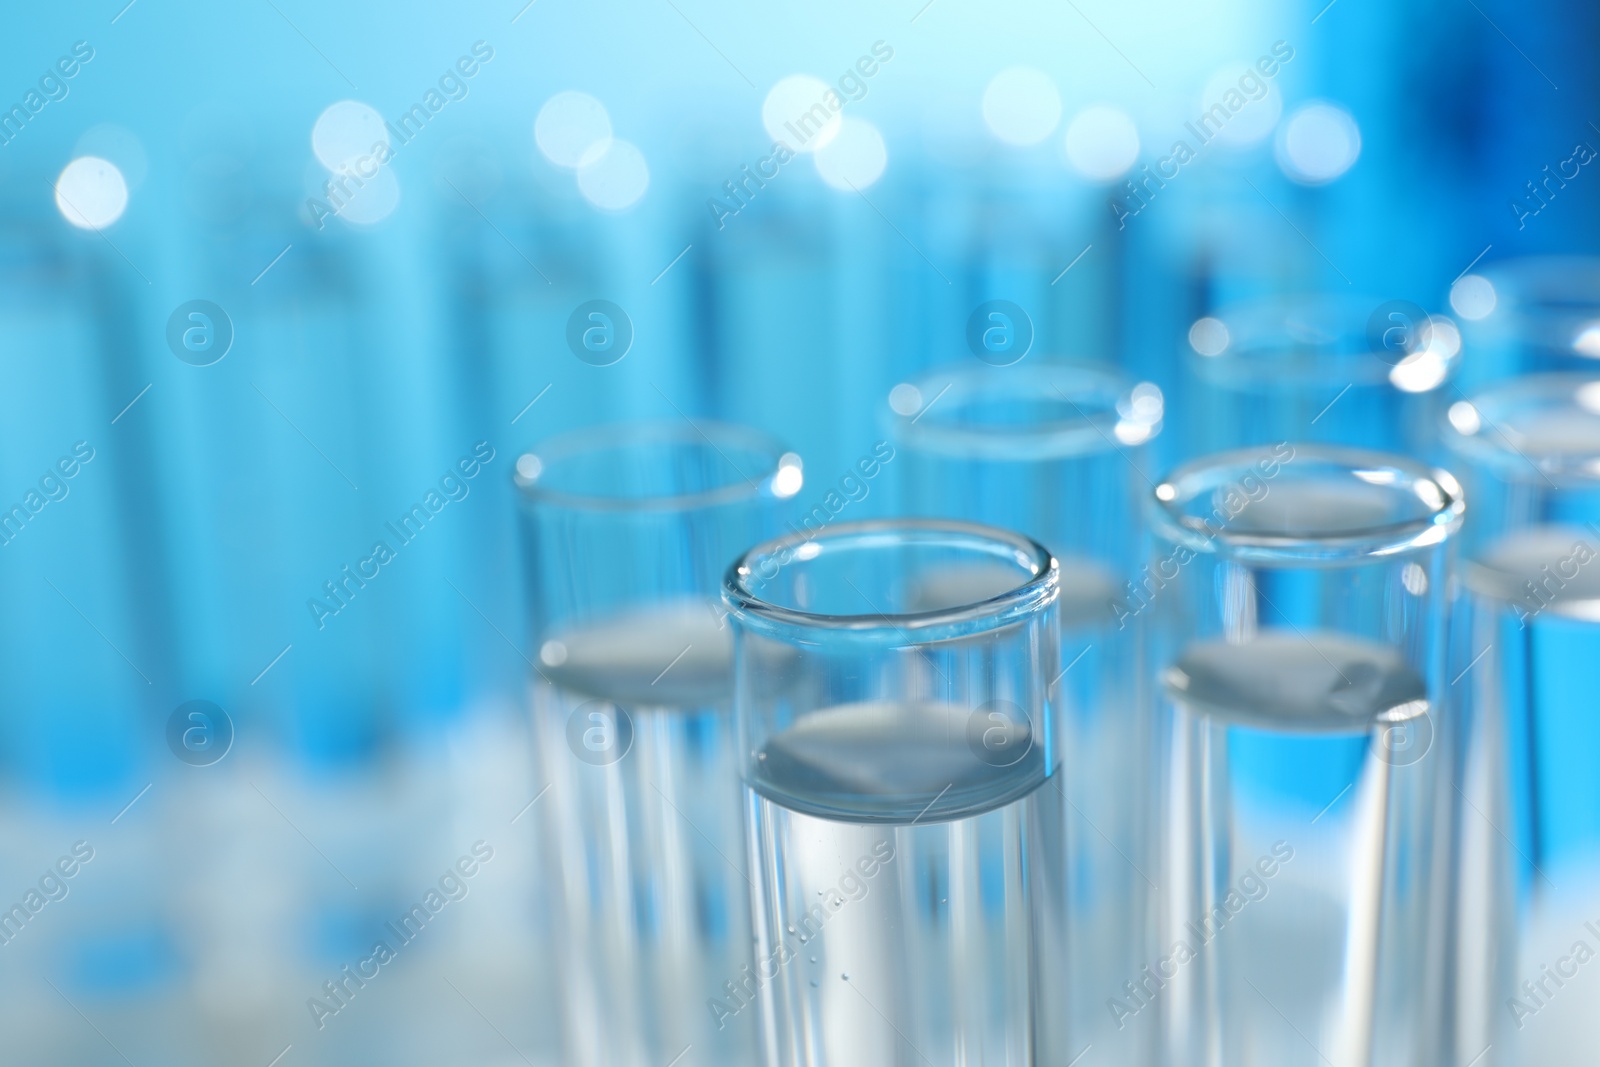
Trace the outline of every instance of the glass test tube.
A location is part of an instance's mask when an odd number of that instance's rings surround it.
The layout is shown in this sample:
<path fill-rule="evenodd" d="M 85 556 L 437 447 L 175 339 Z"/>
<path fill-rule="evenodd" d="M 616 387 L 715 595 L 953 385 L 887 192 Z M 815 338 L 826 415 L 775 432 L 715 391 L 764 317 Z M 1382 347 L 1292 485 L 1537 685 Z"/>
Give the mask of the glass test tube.
<path fill-rule="evenodd" d="M 717 1011 L 725 982 L 738 980 L 751 963 L 751 941 L 734 726 L 731 717 L 732 635 L 715 599 L 721 574 L 741 550 L 776 532 L 781 501 L 800 487 L 798 460 L 752 430 L 687 421 L 598 428 L 560 436 L 518 459 L 535 680 L 532 703 L 540 772 L 550 793 L 539 804 L 561 903 L 559 982 L 565 991 L 566 1063 L 581 1067 L 646 1067 L 669 1062 L 692 1044 L 697 1063 L 747 1064 L 756 1050 L 755 1011 Z"/>
<path fill-rule="evenodd" d="M 1187 374 L 1190 401 L 1183 412 L 1185 457 L 1275 442 L 1305 440 L 1429 456 L 1437 439 L 1436 426 L 1462 344 L 1455 322 L 1441 315 L 1419 317 L 1417 308 L 1377 299 L 1326 295 L 1268 299 L 1226 308 L 1195 322 L 1188 333 Z"/>
<path fill-rule="evenodd" d="M 1534 256 L 1513 258 L 1491 264 L 1454 282 L 1450 295 L 1451 304 L 1463 321 L 1463 332 L 1474 355 L 1463 369 L 1463 385 L 1471 392 L 1491 382 L 1528 374 L 1562 371 L 1595 373 L 1600 362 L 1600 256 Z"/>
<path fill-rule="evenodd" d="M 4 796 L 0 877 L 25 888 L 37 857 L 56 857 L 81 837 L 73 867 L 92 858 L 91 874 L 61 883 L 66 888 L 45 902 L 72 912 L 40 915 L 37 895 L 0 916 L 0 996 L 7 1006 L 0 1019 L 20 1058 L 40 1060 L 93 1054 L 75 1047 L 68 1028 L 78 1017 L 62 998 L 101 1005 L 169 1003 L 181 988 L 173 963 L 184 954 L 185 930 L 170 877 L 171 843 L 150 813 L 89 829 L 88 812 L 108 807 L 113 814 L 149 781 L 168 785 L 158 732 L 167 710 L 160 702 L 173 680 L 171 630 L 161 566 L 163 483 L 151 473 L 150 423 L 116 416 L 150 379 L 128 276 L 139 278 L 104 241 L 7 194 L 0 195 L 0 480 L 0 590 L 9 608 L 0 624 L 0 671 L 8 695 L 0 716 L 0 795 Z M 137 1054 L 162 1030 L 143 1024 L 146 1015 L 117 1028 L 118 1043 Z M 62 990 L 54 1005 L 36 994 L 46 975 Z M 116 831 L 119 848 L 109 848 L 100 830 Z M 27 182 L 8 183 L 17 194 Z"/>
<path fill-rule="evenodd" d="M 1443 940 L 1442 881 L 1434 876 L 1448 835 L 1434 832 L 1443 759 L 1431 743 L 1445 686 L 1444 610 L 1451 538 L 1463 515 L 1462 494 L 1450 476 L 1395 456 L 1307 444 L 1215 455 L 1181 468 L 1156 488 L 1150 513 L 1157 543 L 1151 567 L 1163 630 L 1154 650 L 1162 696 L 1161 748 L 1166 767 L 1166 856 L 1160 875 L 1164 904 L 1162 955 L 1110 996 L 1117 1015 L 1161 1014 L 1167 1063 L 1213 1067 L 1360 1067 L 1433 1063 L 1439 1006 L 1436 964 Z"/>
<path fill-rule="evenodd" d="M 1463 1059 L 1480 1054 L 1485 1067 L 1571 1062 L 1573 1050 L 1599 1037 L 1592 991 L 1584 991 L 1582 969 L 1600 948 L 1600 796 L 1593 764 L 1600 754 L 1594 695 L 1600 684 L 1600 413 L 1600 376 L 1550 373 L 1505 382 L 1450 408 L 1447 442 L 1458 456 L 1473 506 L 1464 534 L 1465 564 L 1451 668 L 1464 737 L 1458 772 L 1462 800 L 1457 857 L 1455 1040 Z"/>
<path fill-rule="evenodd" d="M 759 1003 L 768 1067 L 901 1067 L 929 1063 L 1035 1064 L 1038 1060 L 1037 1026 L 1057 1005 L 1042 985 L 1061 955 L 1060 898 L 1052 892 L 1063 836 L 1049 685 L 1057 670 L 1057 567 L 1046 549 L 1023 536 L 963 523 L 898 520 L 833 525 L 816 534 L 798 533 L 753 549 L 728 573 L 724 591 L 736 634 L 736 705 L 748 802 L 757 952 L 749 982 L 729 994 Z M 930 577 L 977 566 L 1010 576 L 976 597 L 957 589 L 930 596 Z"/>
<path fill-rule="evenodd" d="M 1066 996 L 1045 1019 L 1052 1057 L 1066 1063 L 1087 1044 L 1116 1049 L 1123 1063 L 1147 1057 L 1154 1027 L 1127 1028 L 1106 1011 L 1100 988 L 1108 974 L 1134 973 L 1145 961 L 1153 902 L 1148 874 L 1155 858 L 1148 805 L 1150 727 L 1140 681 L 1141 592 L 1129 580 L 1140 557 L 1138 492 L 1148 486 L 1139 467 L 1161 425 L 1162 393 L 1150 383 L 1133 383 L 1113 369 L 1086 364 L 1035 362 L 1000 368 L 977 365 L 945 370 L 897 388 L 890 401 L 901 413 L 894 423 L 908 514 L 948 518 L 971 516 L 1026 533 L 1052 549 L 1060 570 L 1061 673 L 1051 694 L 1060 712 L 1057 758 L 1064 768 L 1062 788 L 1071 803 L 1059 890 L 1066 897 L 1065 963 L 1070 972 Z M 928 577 L 928 594 L 980 598 L 1009 579 L 1006 565 L 987 561 L 964 570 L 953 567 Z"/>
<path fill-rule="evenodd" d="M 11 699 L 0 717 L 0 774 L 24 788 L 32 801 L 110 797 L 145 774 L 151 753 L 144 722 L 157 706 L 150 696 L 157 682 L 170 683 L 170 646 L 159 596 L 151 595 L 141 615 L 142 569 L 157 570 L 150 500 L 158 499 L 138 460 L 148 457 L 147 436 L 135 422 L 112 428 L 119 408 L 141 387 L 127 381 L 144 370 L 124 340 L 135 332 L 119 273 L 92 249 L 63 238 L 61 219 L 44 226 L 0 206 L 0 355 L 4 361 L 0 413 L 0 591 L 14 608 L 0 624 L 0 667 Z M 77 650 L 70 670 L 62 666 L 66 648 Z"/>

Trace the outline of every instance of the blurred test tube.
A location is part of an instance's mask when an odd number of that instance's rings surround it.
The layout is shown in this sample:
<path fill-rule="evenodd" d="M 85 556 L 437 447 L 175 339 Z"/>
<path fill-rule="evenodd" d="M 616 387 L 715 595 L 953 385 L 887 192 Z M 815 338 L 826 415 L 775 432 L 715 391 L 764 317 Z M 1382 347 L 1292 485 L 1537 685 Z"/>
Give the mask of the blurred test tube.
<path fill-rule="evenodd" d="M 1142 713 L 1139 591 L 1131 581 L 1139 551 L 1137 499 L 1149 487 L 1139 467 L 1161 425 L 1162 396 L 1152 384 L 1132 382 L 1113 369 L 1087 364 L 1029 362 L 1006 368 L 972 363 L 897 386 L 890 398 L 907 514 L 947 518 L 972 517 L 1033 536 L 1052 550 L 1060 565 L 1061 676 L 1052 679 L 1065 793 L 1070 802 L 1064 870 L 1056 873 L 1067 902 L 1064 957 L 1070 969 L 1068 998 L 1043 1020 L 1052 1047 L 1069 1059 L 1089 1043 L 1113 1048 L 1117 1026 L 1100 999 L 1083 993 L 1109 973 L 1136 972 L 1146 951 L 1153 854 L 1146 807 L 1149 725 Z M 991 564 L 981 564 L 923 576 L 928 598 L 983 597 L 1004 574 Z M 1145 1055 L 1146 1028 L 1118 1040 L 1129 1061 Z"/>
<path fill-rule="evenodd" d="M 140 362 L 126 339 L 137 335 L 116 268 L 92 236 L 63 234 L 60 219 L 1 219 L 0 352 L 4 375 L 0 446 L 0 580 L 13 607 L 0 625 L 0 653 L 11 698 L 4 716 L 4 769 L 44 796 L 67 797 L 120 791 L 156 746 L 146 717 L 172 680 L 172 650 L 162 605 L 160 496 L 151 476 L 146 428 L 118 414 L 139 391 Z"/>
<path fill-rule="evenodd" d="M 1461 322 L 1470 357 L 1462 368 L 1462 385 L 1471 392 L 1488 383 L 1521 375 L 1562 371 L 1593 373 L 1600 362 L 1600 258 L 1580 256 L 1543 256 L 1511 259 L 1489 263 L 1454 281 L 1448 297 Z"/>
<path fill-rule="evenodd" d="M 1437 424 L 1462 345 L 1455 322 L 1404 302 L 1324 295 L 1269 299 L 1222 309 L 1195 321 L 1188 330 L 1183 450 L 1188 457 L 1267 443 L 1305 440 L 1426 456 L 1436 450 Z"/>
<path fill-rule="evenodd" d="M 733 635 L 713 598 L 724 570 L 741 550 L 776 532 L 779 508 L 801 487 L 799 466 L 765 436 L 741 428 L 683 421 L 597 428 L 555 438 L 518 459 L 534 670 L 532 710 L 539 769 L 550 795 L 539 804 L 549 876 L 560 884 L 560 983 L 565 992 L 566 1063 L 586 1067 L 669 1062 L 691 1044 L 703 1063 L 749 1063 L 756 1047 L 753 965 L 734 725 L 731 716 Z"/>
<path fill-rule="evenodd" d="M 1444 758 L 1432 743 L 1446 686 L 1444 614 L 1452 536 L 1464 513 L 1460 490 L 1449 476 L 1392 455 L 1299 444 L 1217 455 L 1180 468 L 1157 487 L 1150 502 L 1158 567 L 1172 578 L 1156 595 L 1163 611 L 1154 661 L 1158 671 L 1166 853 L 1162 869 L 1164 954 L 1114 995 L 1119 1014 L 1162 1014 L 1165 1062 L 1214 1066 L 1250 1063 L 1347 1067 L 1436 1062 L 1444 917 L 1442 893 Z"/>
<path fill-rule="evenodd" d="M 1472 501 L 1451 671 L 1464 737 L 1457 773 L 1462 797 L 1457 844 L 1456 991 L 1455 1051 L 1493 1065 L 1530 1065 L 1564 1060 L 1599 1036 L 1591 997 L 1568 987 L 1600 946 L 1595 930 L 1600 900 L 1600 800 L 1593 764 L 1600 751 L 1594 696 L 1600 677 L 1600 379 L 1591 374 L 1542 374 L 1503 382 L 1451 406 L 1448 439 Z"/>

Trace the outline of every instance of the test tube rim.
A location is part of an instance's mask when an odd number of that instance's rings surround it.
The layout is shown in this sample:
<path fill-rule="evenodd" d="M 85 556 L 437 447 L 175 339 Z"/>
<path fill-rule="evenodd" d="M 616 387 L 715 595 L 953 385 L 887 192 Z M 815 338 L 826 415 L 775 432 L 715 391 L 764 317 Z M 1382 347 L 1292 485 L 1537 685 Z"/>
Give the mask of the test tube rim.
<path fill-rule="evenodd" d="M 847 633 L 853 636 L 879 636 L 908 645 L 969 636 L 1009 626 L 1054 604 L 1059 591 L 1059 563 L 1046 547 L 1025 535 L 997 527 L 954 520 L 913 518 L 892 518 L 835 524 L 817 532 L 800 531 L 766 541 L 748 550 L 728 568 L 723 581 L 723 599 L 736 623 L 774 634 L 801 631 Z M 995 548 L 992 557 L 1008 546 L 1018 559 L 1030 560 L 1033 576 L 1006 592 L 976 602 L 928 611 L 899 613 L 832 614 L 789 607 L 761 598 L 749 585 L 761 561 L 809 544 L 831 541 L 883 542 L 909 534 L 986 543 Z"/>
<path fill-rule="evenodd" d="M 1491 384 L 1464 401 L 1481 421 L 1478 428 L 1467 434 L 1455 422 L 1456 404 L 1443 415 L 1441 434 L 1447 448 L 1466 462 L 1488 468 L 1500 479 L 1514 483 L 1543 483 L 1557 489 L 1563 483 L 1576 486 L 1600 482 L 1600 449 L 1587 453 L 1560 453 L 1531 456 L 1506 439 L 1506 425 L 1513 414 L 1506 407 L 1533 400 L 1540 415 L 1562 407 L 1583 406 L 1576 401 L 1581 387 L 1592 386 L 1600 394 L 1600 372 L 1573 371 L 1528 375 Z M 1585 412 L 1600 422 L 1600 410 L 1585 408 Z"/>
<path fill-rule="evenodd" d="M 922 396 L 931 398 L 923 410 L 911 415 L 894 414 L 890 429 L 908 447 L 947 456 L 1019 461 L 1092 455 L 1119 448 L 1116 430 L 1134 408 L 1133 392 L 1141 383 L 1112 366 L 1088 360 L 1047 359 L 1006 367 L 947 365 L 908 381 Z M 1043 422 L 1018 428 L 951 421 L 951 409 L 968 400 L 1002 398 L 1055 400 L 1059 397 L 1069 404 L 1097 403 L 1095 411 L 1071 422 Z M 1121 443 L 1136 446 L 1154 439 L 1161 430 L 1161 417 L 1139 421 L 1147 431 L 1140 440 Z M 1071 387 L 1063 393 L 1063 376 Z M 1043 386 L 1055 389 L 1054 394 L 1043 391 Z"/>
<path fill-rule="evenodd" d="M 1249 448 L 1205 455 L 1178 467 L 1163 478 L 1146 498 L 1151 530 L 1161 539 L 1201 553 L 1256 565 L 1335 567 L 1431 547 L 1453 536 L 1460 529 L 1465 512 L 1464 492 L 1452 474 L 1403 455 L 1331 445 L 1293 443 L 1293 461 L 1304 471 L 1308 463 L 1348 468 L 1353 476 L 1360 470 L 1385 470 L 1401 476 L 1426 511 L 1415 518 L 1317 535 L 1313 532 L 1230 531 L 1225 528 L 1207 534 L 1182 510 L 1198 496 L 1260 469 L 1257 465 L 1266 455 L 1262 448 Z M 1413 488 L 1430 483 L 1439 499 L 1430 505 Z"/>
<path fill-rule="evenodd" d="M 1490 283 L 1495 295 L 1495 306 L 1475 324 L 1488 335 L 1504 334 L 1530 337 L 1543 348 L 1563 351 L 1576 359 L 1593 359 L 1597 357 L 1575 349 L 1571 328 L 1580 321 L 1600 323 L 1600 256 L 1569 254 L 1516 256 L 1495 260 L 1473 273 Z M 1560 296 L 1554 303 L 1576 303 L 1586 291 L 1590 296 L 1589 311 L 1557 309 L 1547 297 L 1553 292 Z M 1582 278 L 1589 275 L 1587 289 Z"/>
<path fill-rule="evenodd" d="M 1377 297 L 1319 292 L 1301 292 L 1248 299 L 1221 305 L 1202 317 L 1219 320 L 1229 331 L 1229 343 L 1223 351 L 1207 356 L 1186 342 L 1184 352 L 1201 377 L 1222 384 L 1235 384 L 1244 379 L 1259 379 L 1268 373 L 1273 381 L 1330 385 L 1337 388 L 1354 384 L 1375 385 L 1394 382 L 1395 366 L 1418 358 L 1427 348 L 1419 345 L 1398 362 L 1371 337 L 1371 315 L 1387 302 Z M 1328 344 L 1297 340 L 1289 334 L 1291 316 L 1303 313 L 1330 318 L 1338 323 Z M 1453 377 L 1460 364 L 1460 347 L 1443 357 L 1446 365 L 1439 382 L 1423 392 L 1439 388 Z M 1339 338 L 1359 338 L 1361 343 L 1345 346 L 1331 346 Z M 1425 312 L 1430 322 L 1447 320 L 1447 316 Z M 1292 361 L 1281 358 L 1287 352 L 1298 357 Z"/>
<path fill-rule="evenodd" d="M 615 423 L 573 430 L 553 436 L 521 454 L 511 476 L 524 504 L 531 506 L 552 506 L 572 510 L 610 512 L 681 512 L 746 502 L 757 498 L 794 495 L 777 491 L 776 479 L 787 458 L 799 463 L 799 457 L 782 446 L 775 438 L 753 427 L 710 420 L 652 420 Z M 675 441 L 709 444 L 720 451 L 719 444 L 738 445 L 762 457 L 762 469 L 753 477 L 728 460 L 745 480 L 691 493 L 652 495 L 608 495 L 579 493 L 542 484 L 549 462 L 618 446 L 620 438 L 628 438 L 627 445 L 641 447 Z M 523 473 L 525 457 L 533 457 L 540 467 L 531 477 Z"/>

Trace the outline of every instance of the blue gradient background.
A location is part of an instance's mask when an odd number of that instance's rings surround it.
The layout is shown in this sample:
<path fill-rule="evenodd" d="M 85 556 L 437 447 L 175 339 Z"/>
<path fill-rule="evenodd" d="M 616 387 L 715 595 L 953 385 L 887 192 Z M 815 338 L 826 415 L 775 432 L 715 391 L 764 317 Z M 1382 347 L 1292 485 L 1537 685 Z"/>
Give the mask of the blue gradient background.
<path fill-rule="evenodd" d="M 510 473 L 521 449 L 559 430 L 635 418 L 714 417 L 767 428 L 805 458 L 809 496 L 882 437 L 889 388 L 945 362 L 966 360 L 966 317 L 985 299 L 1013 300 L 1032 318 L 1036 353 L 1104 359 L 1162 386 L 1170 414 L 1160 458 L 1177 460 L 1189 411 L 1178 363 L 1189 323 L 1220 303 L 1325 288 L 1443 308 L 1450 283 L 1476 259 L 1592 248 L 1600 180 L 1585 169 L 1520 230 L 1509 202 L 1581 140 L 1600 145 L 1596 9 L 1576 4 L 1441 0 L 1394 5 L 964 4 L 747 6 L 701 2 L 344 5 L 260 0 L 225 7 L 140 0 L 14 9 L 0 38 L 0 101 L 10 107 L 78 40 L 96 55 L 0 153 L 0 498 L 10 507 L 78 440 L 96 455 L 0 554 L 0 671 L 9 697 L 0 706 L 0 900 L 18 899 L 78 839 L 96 851 L 69 886 L 0 951 L 0 1025 L 32 1063 L 200 1062 L 224 1049 L 244 1062 L 303 1061 L 557 1062 L 538 844 L 524 807 L 537 793 L 522 724 L 524 640 Z M 1322 98 L 1349 110 L 1363 137 L 1357 164 L 1328 186 L 1297 186 L 1275 164 L 1270 140 L 1247 150 L 1208 149 L 1121 230 L 1107 202 L 1119 190 L 1075 175 L 1060 154 L 1065 121 L 1088 103 L 1112 103 L 1133 117 L 1149 164 L 1203 111 L 1203 87 L 1220 66 L 1264 55 L 1280 39 L 1296 50 L 1274 81 L 1286 110 Z M 759 114 L 768 87 L 792 72 L 835 78 L 879 40 L 895 50 L 847 113 L 876 124 L 888 148 L 884 176 L 859 194 L 829 188 L 802 156 L 720 229 L 706 201 L 771 147 Z M 318 114 L 347 98 L 397 117 L 480 39 L 495 56 L 390 165 L 403 198 L 381 224 L 312 226 L 306 204 L 324 179 L 309 142 Z M 531 127 L 542 103 L 566 88 L 593 94 L 650 165 L 648 193 L 621 213 L 597 211 L 535 148 Z M 479 838 L 497 854 L 406 977 L 385 976 L 318 1031 L 303 1002 Z M 494 451 L 479 475 L 321 629 L 306 605 L 480 441 Z M 1002 146 L 984 126 L 979 99 L 995 73 L 1019 64 L 1049 73 L 1063 96 L 1063 123 L 1034 148 Z M 127 212 L 101 234 L 68 226 L 50 186 L 81 154 L 107 157 L 129 180 Z M 173 708 L 199 698 L 222 707 L 236 728 L 232 751 L 211 768 L 176 761 L 164 741 Z M 198 298 L 223 307 L 236 333 L 226 358 L 201 369 L 175 359 L 164 338 L 172 310 Z M 625 308 L 635 340 L 621 363 L 594 368 L 566 348 L 567 316 L 593 298 Z M 889 483 L 862 504 L 861 518 L 894 506 Z"/>

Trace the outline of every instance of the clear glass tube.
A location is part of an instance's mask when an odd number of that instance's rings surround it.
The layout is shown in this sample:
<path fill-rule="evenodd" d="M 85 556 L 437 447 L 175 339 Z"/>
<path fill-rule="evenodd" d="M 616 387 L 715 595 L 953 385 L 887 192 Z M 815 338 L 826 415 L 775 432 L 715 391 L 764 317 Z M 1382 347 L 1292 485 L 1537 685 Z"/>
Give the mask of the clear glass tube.
<path fill-rule="evenodd" d="M 1222 309 L 1197 321 L 1190 329 L 1187 365 L 1190 401 L 1181 413 L 1184 455 L 1191 456 L 1282 441 L 1311 441 L 1431 456 L 1437 440 L 1436 425 L 1461 348 L 1460 332 L 1452 320 L 1400 302 L 1369 298 L 1319 295 L 1265 300 Z"/>
<path fill-rule="evenodd" d="M 798 460 L 748 429 L 685 422 L 607 427 L 561 436 L 518 458 L 534 668 L 532 708 L 540 771 L 549 793 L 537 804 L 561 903 L 559 978 L 565 994 L 565 1062 L 579 1067 L 666 1064 L 692 1045 L 697 1063 L 744 1064 L 756 1055 L 755 1014 L 708 1011 L 708 999 L 749 964 L 751 945 L 738 771 L 731 708 L 732 636 L 716 597 L 721 574 L 741 550 L 776 532 L 782 501 L 800 487 Z"/>
<path fill-rule="evenodd" d="M 1111 996 L 1118 1016 L 1161 1015 L 1167 1062 L 1222 1067 L 1349 1067 L 1433 1063 L 1439 1017 L 1438 962 L 1444 939 L 1443 880 L 1435 876 L 1449 835 L 1434 832 L 1447 777 L 1432 742 L 1446 685 L 1444 611 L 1452 537 L 1463 516 L 1462 494 L 1451 477 L 1402 458 L 1369 452 L 1288 444 L 1210 457 L 1177 470 L 1156 488 L 1150 514 L 1156 538 L 1151 598 L 1164 622 L 1154 653 L 1162 696 L 1161 756 L 1166 766 L 1163 954 Z"/>
<path fill-rule="evenodd" d="M 1162 419 L 1162 393 L 1150 383 L 1134 383 L 1113 369 L 1086 364 L 1037 362 L 1002 368 L 979 366 L 946 369 L 900 387 L 891 402 L 904 411 L 894 422 L 907 514 L 945 518 L 973 517 L 1024 533 L 1049 547 L 1059 563 L 1061 664 L 1068 669 L 1055 680 L 1063 790 L 1070 803 L 1061 883 L 1068 887 L 1065 960 L 1072 989 L 1092 990 L 1111 974 L 1135 973 L 1145 959 L 1154 903 L 1150 874 L 1156 857 L 1148 802 L 1150 725 L 1143 685 L 1140 633 L 1149 616 L 1139 609 L 1133 576 L 1140 557 L 1139 502 L 1150 483 L 1141 471 Z M 1065 1063 L 1090 1043 L 1126 1063 L 1143 1062 L 1150 1054 L 1154 1028 L 1118 1026 L 1097 996 L 1071 996 L 1046 1015 L 1047 1060 Z M 987 562 L 966 575 L 952 568 L 937 579 L 954 593 L 963 581 L 980 586 L 998 566 Z"/>
<path fill-rule="evenodd" d="M 1457 952 L 1450 972 L 1459 976 L 1454 1031 L 1458 1052 L 1482 1056 L 1487 1067 L 1565 1062 L 1595 1035 L 1592 995 L 1567 988 L 1600 946 L 1600 813 L 1594 765 L 1600 754 L 1594 695 L 1600 683 L 1600 412 L 1600 376 L 1552 373 L 1512 380 L 1451 406 L 1449 444 L 1457 454 L 1474 508 L 1463 537 L 1467 558 L 1452 650 L 1453 692 L 1464 735 L 1457 772 L 1461 793 L 1457 853 Z"/>
<path fill-rule="evenodd" d="M 1463 329 L 1473 356 L 1464 366 L 1463 384 L 1473 392 L 1487 383 L 1523 375 L 1564 371 L 1594 374 L 1600 365 L 1600 256 L 1536 256 L 1513 258 L 1489 264 L 1476 273 L 1456 280 L 1450 297 L 1463 322 Z"/>
<path fill-rule="evenodd" d="M 65 239 L 59 227 L 0 215 L 6 246 L 0 261 L 0 347 L 10 353 L 0 417 L 0 591 L 14 608 L 0 624 L 0 671 L 6 679 L 11 704 L 0 717 L 0 775 L 37 801 L 79 800 L 143 786 L 152 755 L 146 724 L 163 709 L 154 694 L 174 684 L 171 594 L 162 572 L 162 483 L 152 472 L 149 425 L 129 420 L 111 428 L 118 409 L 146 383 L 140 350 L 129 339 L 136 330 L 119 260 Z M 67 668 L 63 649 L 85 637 L 92 641 Z M 48 360 L 23 353 L 50 353 Z"/>
<path fill-rule="evenodd" d="M 1030 1065 L 1040 1061 L 1037 1027 L 1060 1004 L 1062 795 L 1059 790 L 1050 684 L 1057 663 L 1057 567 L 1046 549 L 1023 536 L 963 523 L 901 520 L 837 525 L 815 535 L 797 534 L 752 549 L 727 575 L 724 592 L 736 635 L 736 704 L 749 815 L 756 945 L 755 969 L 728 996 L 759 1003 L 769 1067 L 909 1067 L 916 1064 Z M 995 581 L 986 591 L 951 590 L 941 575 L 985 566 Z"/>

